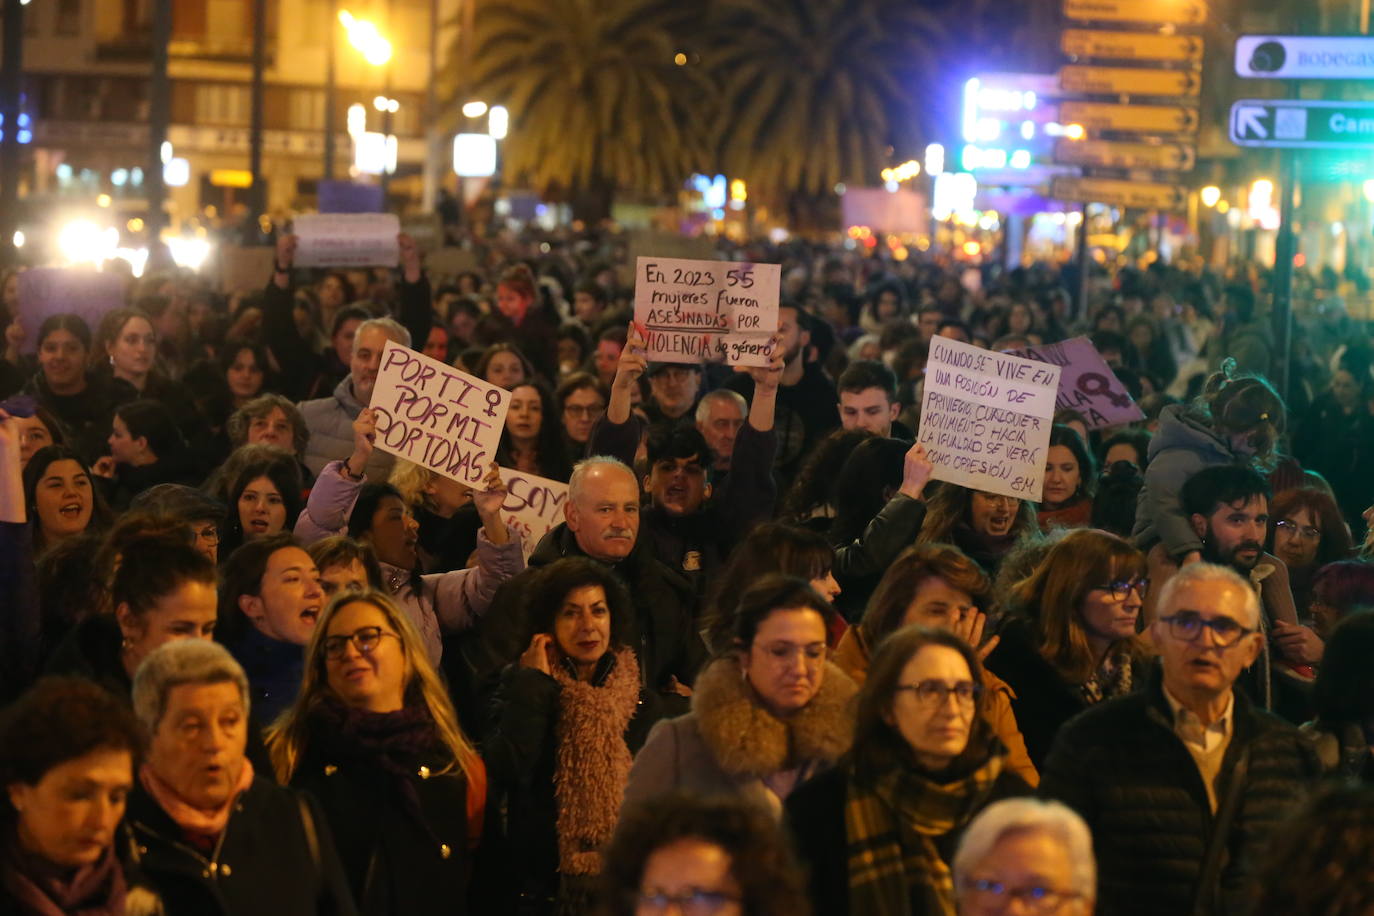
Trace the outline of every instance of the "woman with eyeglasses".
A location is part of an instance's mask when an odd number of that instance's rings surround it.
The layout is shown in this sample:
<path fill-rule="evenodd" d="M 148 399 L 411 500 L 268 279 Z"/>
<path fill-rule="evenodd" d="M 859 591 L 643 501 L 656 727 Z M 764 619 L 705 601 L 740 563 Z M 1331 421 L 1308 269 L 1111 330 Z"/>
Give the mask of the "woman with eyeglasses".
<path fill-rule="evenodd" d="M 491 885 L 498 897 L 484 901 L 486 911 L 528 914 L 583 912 L 602 864 L 600 849 L 612 834 L 631 764 L 631 748 L 642 744 L 649 710 L 639 663 L 633 648 L 634 612 L 627 593 L 608 567 L 585 558 L 565 558 L 545 566 L 533 581 L 526 606 L 530 640 L 519 660 L 504 670 L 491 713 L 492 725 L 481 746 L 506 813 L 505 861 L 513 866 L 508 877 Z"/>
<path fill-rule="evenodd" d="M 802 877 L 784 833 L 766 811 L 735 798 L 704 799 L 690 794 L 674 794 L 627 808 L 606 851 L 606 865 L 600 884 L 603 916 L 656 916 L 679 912 L 684 916 L 806 916 L 813 911 L 803 889 Z"/>
<path fill-rule="evenodd" d="M 739 796 L 780 814 L 783 801 L 804 781 L 834 765 L 850 744 L 853 727 L 849 704 L 857 691 L 852 680 L 828 660 L 827 627 L 836 611 L 805 579 L 773 573 L 760 579 L 742 595 L 735 613 L 731 645 L 704 668 L 695 682 L 690 714 L 657 723 L 634 761 L 625 795 L 626 805 L 676 790 Z"/>
<path fill-rule="evenodd" d="M 879 646 L 858 699 L 853 746 L 840 765 L 800 787 L 786 802 L 786 820 L 809 874 L 810 896 L 817 912 L 838 916 L 900 913 L 955 914 L 955 898 L 950 865 L 962 831 L 979 811 L 998 799 L 1031 793 L 1030 785 L 1005 767 L 1006 752 L 982 714 L 985 703 L 981 667 L 975 651 L 953 633 L 916 626 L 896 631 Z"/>
<path fill-rule="evenodd" d="M 555 403 L 562 426 L 566 451 L 569 456 L 583 455 L 594 424 L 605 413 L 609 397 L 606 387 L 593 375 L 587 372 L 576 372 L 563 379 L 555 393 Z"/>
<path fill-rule="evenodd" d="M 1052 547 L 1032 574 L 1014 587 L 1011 599 L 1013 613 L 1000 628 L 998 644 L 986 658 L 986 666 L 1012 689 L 1012 708 L 1034 765 L 1041 769 L 1056 732 L 1065 721 L 1094 704 L 1130 692 L 1143 675 L 1144 651 L 1138 637 L 1141 610 L 1148 586 L 1145 556 L 1122 538 L 1098 529 L 1075 529 Z"/>
<path fill-rule="evenodd" d="M 266 740 L 279 781 L 308 792 L 320 802 L 361 914 L 416 916 L 466 913 L 472 854 L 481 839 L 486 790 L 485 766 L 464 735 L 446 691 L 413 624 L 387 595 L 371 589 L 340 594 L 324 611 L 305 650 L 305 673 L 297 700 L 270 729 Z"/>
<path fill-rule="evenodd" d="M 1269 537 L 1265 551 L 1279 557 L 1288 569 L 1289 581 L 1299 619 L 1304 621 L 1309 618 L 1312 599 L 1312 582 L 1317 571 L 1327 563 L 1348 559 L 1355 553 L 1350 532 L 1333 498 L 1324 491 L 1308 486 L 1277 493 L 1269 508 Z"/>

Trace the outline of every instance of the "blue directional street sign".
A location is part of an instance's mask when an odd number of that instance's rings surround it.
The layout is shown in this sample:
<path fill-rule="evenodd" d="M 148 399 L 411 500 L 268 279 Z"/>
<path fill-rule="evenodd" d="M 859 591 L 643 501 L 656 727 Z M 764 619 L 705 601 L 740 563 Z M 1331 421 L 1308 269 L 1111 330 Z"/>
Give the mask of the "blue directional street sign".
<path fill-rule="evenodd" d="M 1235 144 L 1248 147 L 1333 149 L 1348 149 L 1354 147 L 1374 147 L 1374 103 L 1304 100 L 1249 99 L 1233 102 L 1230 115 L 1230 139 Z"/>

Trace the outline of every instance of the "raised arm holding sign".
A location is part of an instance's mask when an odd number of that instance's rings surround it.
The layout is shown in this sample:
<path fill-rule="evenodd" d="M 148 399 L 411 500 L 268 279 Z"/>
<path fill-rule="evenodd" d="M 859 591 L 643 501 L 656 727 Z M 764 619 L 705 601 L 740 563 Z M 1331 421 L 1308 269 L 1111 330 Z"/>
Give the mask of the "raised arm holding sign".
<path fill-rule="evenodd" d="M 663 258 L 638 257 L 636 268 L 634 317 L 644 332 L 649 360 L 692 364 L 708 361 L 733 365 L 767 367 L 772 351 L 771 336 L 777 330 L 780 281 L 780 265 Z"/>
<path fill-rule="evenodd" d="M 918 441 L 924 445 L 934 469 L 932 477 L 969 488 L 1037 502 L 1041 500 L 1044 470 L 1060 372 L 1058 366 L 989 351 L 955 340 L 938 337 L 932 339 L 927 367 Z"/>
<path fill-rule="evenodd" d="M 1087 337 L 1078 337 L 1058 343 L 1005 351 L 1010 354 L 1056 365 L 1062 369 L 1056 402 L 1057 409 L 1077 410 L 1083 417 L 1089 430 L 1129 423 L 1143 419 L 1144 414 Z"/>
<path fill-rule="evenodd" d="M 377 415 L 375 446 L 478 490 L 486 489 L 486 472 L 497 451 L 511 396 L 509 392 L 389 340 L 384 350 L 370 405 Z"/>

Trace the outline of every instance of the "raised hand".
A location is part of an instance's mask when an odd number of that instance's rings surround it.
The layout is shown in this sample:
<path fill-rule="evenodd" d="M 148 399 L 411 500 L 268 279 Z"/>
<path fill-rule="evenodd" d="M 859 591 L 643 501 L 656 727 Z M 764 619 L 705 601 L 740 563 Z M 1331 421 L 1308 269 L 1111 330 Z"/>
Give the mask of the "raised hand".
<path fill-rule="evenodd" d="M 552 669 L 553 637 L 548 634 L 535 634 L 526 650 L 521 655 L 519 661 L 521 666 L 539 671 L 548 676 L 552 677 Z"/>
<path fill-rule="evenodd" d="M 914 499 L 920 499 L 924 488 L 930 479 L 933 472 L 933 464 L 927 457 L 924 445 L 916 443 L 909 449 L 904 458 L 903 473 L 903 482 L 898 492 Z"/>

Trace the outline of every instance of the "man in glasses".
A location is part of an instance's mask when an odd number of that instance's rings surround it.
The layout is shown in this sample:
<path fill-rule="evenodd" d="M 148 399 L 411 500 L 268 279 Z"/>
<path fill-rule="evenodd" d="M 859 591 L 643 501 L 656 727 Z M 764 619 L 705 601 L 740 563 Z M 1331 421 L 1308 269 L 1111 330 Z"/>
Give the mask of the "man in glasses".
<path fill-rule="evenodd" d="M 1285 564 L 1263 550 L 1268 528 L 1270 488 L 1264 477 L 1250 468 L 1226 465 L 1204 469 L 1189 478 L 1179 493 L 1182 507 L 1202 544 L 1202 561 L 1227 566 L 1249 581 L 1259 596 L 1262 614 L 1261 631 L 1273 638 L 1279 653 L 1271 666 L 1267 641 L 1263 641 L 1260 662 L 1240 686 L 1256 701 L 1299 722 L 1311 717 L 1298 689 L 1269 673 L 1286 673 L 1310 682 L 1313 672 L 1310 666 L 1321 659 L 1322 641 L 1309 628 L 1300 626 Z"/>
<path fill-rule="evenodd" d="M 1321 775 L 1312 747 L 1294 727 L 1259 709 L 1234 687 L 1237 677 L 1258 658 L 1263 642 L 1258 598 L 1248 582 L 1231 569 L 1205 562 L 1187 565 L 1165 585 L 1150 634 L 1162 661 L 1145 690 L 1097 705 L 1061 728 L 1042 773 L 1041 794 L 1063 801 L 1082 815 L 1093 832 L 1099 867 L 1099 912 L 1106 914 L 1243 913 L 1254 886 L 1256 860 L 1291 804 Z"/>

